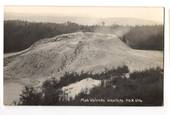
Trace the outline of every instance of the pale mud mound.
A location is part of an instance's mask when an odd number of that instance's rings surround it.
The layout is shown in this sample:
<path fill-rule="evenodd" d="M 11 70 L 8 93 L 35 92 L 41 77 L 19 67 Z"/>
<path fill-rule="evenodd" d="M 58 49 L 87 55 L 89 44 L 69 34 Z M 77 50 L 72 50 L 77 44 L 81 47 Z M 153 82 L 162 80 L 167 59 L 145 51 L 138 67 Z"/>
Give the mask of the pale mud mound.
<path fill-rule="evenodd" d="M 30 47 L 28 51 L 18 56 L 11 62 L 6 66 L 4 68 L 4 72 L 5 78 L 27 78 L 43 80 L 44 78 L 51 77 L 55 77 L 59 78 L 61 76 L 66 72 L 82 72 L 80 71 L 98 73 L 105 70 L 105 68 L 109 69 L 118 67 L 119 66 L 127 65 L 131 71 L 138 70 L 142 70 L 148 68 L 160 66 L 158 67 L 163 67 L 163 53 L 158 51 L 150 51 L 134 50 L 130 48 L 126 45 L 115 35 L 109 34 L 91 33 L 87 32 L 86 33 L 80 32 L 75 33 L 66 34 L 55 37 L 48 39 L 41 40 Z"/>
<path fill-rule="evenodd" d="M 14 100 L 18 100 L 22 88 L 26 85 L 32 85 L 36 87 L 40 86 L 42 82 L 50 77 L 54 77 L 59 78 L 66 72 L 83 72 L 81 71 L 88 72 L 99 73 L 105 70 L 105 68 L 109 69 L 116 68 L 120 66 L 127 65 L 131 72 L 137 70 L 142 70 L 147 69 L 153 67 L 163 67 L 163 52 L 155 51 L 150 51 L 134 50 L 130 48 L 125 44 L 118 38 L 122 32 L 118 32 L 117 34 L 109 34 L 81 32 L 74 33 L 61 35 L 51 38 L 38 41 L 25 51 L 17 53 L 4 56 L 5 63 L 4 70 L 5 86 L 4 84 L 5 89 L 4 94 L 4 104 L 11 104 Z M 82 88 L 91 87 L 95 85 L 91 82 L 100 83 L 90 79 L 85 79 L 85 81 L 80 82 L 65 87 L 63 90 L 69 89 L 68 91 L 64 91 L 71 97 L 73 97 L 79 93 Z M 80 84 L 84 83 L 85 82 L 85 86 Z M 14 84 L 9 84 L 11 82 Z M 76 87 L 80 89 L 76 89 Z"/>
<path fill-rule="evenodd" d="M 67 100 L 68 101 L 72 99 L 75 99 L 76 96 L 81 93 L 89 94 L 92 88 L 93 89 L 95 87 L 97 87 L 101 85 L 101 81 L 99 80 L 95 80 L 91 78 L 88 78 L 84 79 L 78 82 L 71 84 L 67 86 L 65 86 L 61 89 L 63 93 L 61 96 L 63 100 Z"/>

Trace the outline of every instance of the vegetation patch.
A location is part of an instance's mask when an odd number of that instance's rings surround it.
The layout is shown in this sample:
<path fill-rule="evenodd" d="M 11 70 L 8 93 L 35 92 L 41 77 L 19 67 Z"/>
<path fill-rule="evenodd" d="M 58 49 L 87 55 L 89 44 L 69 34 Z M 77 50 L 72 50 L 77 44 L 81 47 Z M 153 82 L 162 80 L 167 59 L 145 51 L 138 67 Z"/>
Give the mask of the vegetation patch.
<path fill-rule="evenodd" d="M 116 69 L 108 70 L 99 74 L 83 73 L 83 72 L 79 74 L 77 73 L 67 73 L 62 77 L 60 81 L 59 81 L 54 78 L 52 78 L 44 82 L 39 91 L 32 87 L 25 87 L 25 88 L 20 96 L 20 101 L 14 104 L 21 105 L 91 105 L 99 106 L 102 105 L 107 105 L 109 106 L 114 105 L 118 106 L 131 105 L 145 105 L 151 106 L 155 105 L 160 106 L 163 104 L 163 70 L 159 68 L 153 68 L 146 70 L 142 71 L 138 71 L 131 73 L 129 73 L 127 65 Z M 61 92 L 62 94 L 61 88 L 68 85 L 72 83 L 75 83 L 83 79 L 87 78 L 90 77 L 96 79 L 101 80 L 101 85 L 92 89 L 89 94 L 83 92 L 78 95 L 74 99 L 67 101 L 61 101 Z M 129 77 L 126 76 L 129 75 Z"/>

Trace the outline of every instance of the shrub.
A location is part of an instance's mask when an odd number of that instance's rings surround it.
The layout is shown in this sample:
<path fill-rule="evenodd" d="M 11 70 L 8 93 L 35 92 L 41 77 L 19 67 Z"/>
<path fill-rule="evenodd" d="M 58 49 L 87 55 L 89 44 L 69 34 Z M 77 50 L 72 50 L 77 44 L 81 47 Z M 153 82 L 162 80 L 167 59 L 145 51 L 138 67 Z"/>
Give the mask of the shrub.
<path fill-rule="evenodd" d="M 20 98 L 18 104 L 19 105 L 41 105 L 41 101 L 42 93 L 39 93 L 32 87 L 25 86 L 25 88 L 22 92 L 20 96 Z"/>

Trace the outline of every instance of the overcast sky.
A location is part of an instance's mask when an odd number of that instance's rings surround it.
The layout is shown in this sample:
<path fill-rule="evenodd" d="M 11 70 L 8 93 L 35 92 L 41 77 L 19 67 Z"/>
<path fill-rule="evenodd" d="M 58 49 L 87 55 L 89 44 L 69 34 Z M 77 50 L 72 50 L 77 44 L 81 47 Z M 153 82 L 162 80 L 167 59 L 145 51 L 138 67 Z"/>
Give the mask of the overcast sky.
<path fill-rule="evenodd" d="M 34 6 L 35 7 L 29 6 L 6 6 L 5 9 L 5 15 L 7 16 L 11 14 L 11 13 L 20 14 L 27 14 L 43 16 L 61 16 L 61 17 L 65 16 L 88 17 L 100 18 L 119 17 L 128 17 L 137 18 L 141 19 L 150 20 L 162 23 L 163 21 L 163 17 L 164 13 L 163 12 L 163 8 L 159 8 L 155 7 L 151 8 L 152 7 L 56 7 L 52 6 L 48 7 L 43 7 L 45 6 L 40 7 Z"/>

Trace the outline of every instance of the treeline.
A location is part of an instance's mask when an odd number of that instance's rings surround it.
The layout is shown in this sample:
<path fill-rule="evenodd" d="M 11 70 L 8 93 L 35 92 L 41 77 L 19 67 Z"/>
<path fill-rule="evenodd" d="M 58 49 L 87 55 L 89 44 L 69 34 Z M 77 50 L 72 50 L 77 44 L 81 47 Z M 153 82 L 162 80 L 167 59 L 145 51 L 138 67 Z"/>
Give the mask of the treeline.
<path fill-rule="evenodd" d="M 101 25 L 95 25 L 89 26 L 85 25 L 81 25 L 74 23 L 67 21 L 69 22 L 63 23 L 45 23 L 31 22 L 15 20 L 10 20 L 12 21 L 4 21 L 4 52 L 6 53 L 11 52 L 15 52 L 23 50 L 29 47 L 35 42 L 41 39 L 47 38 L 62 34 L 71 33 L 80 31 L 85 32 L 96 32 L 109 33 L 113 33 L 114 35 L 114 30 L 117 28 L 130 28 L 128 27 L 130 26 L 113 25 L 109 26 Z M 131 47 L 137 49 L 158 50 L 162 50 L 163 48 L 163 26 L 157 25 L 153 26 L 142 26 L 130 27 L 132 29 L 126 35 L 121 38 L 120 39 L 126 43 Z"/>
<path fill-rule="evenodd" d="M 47 38 L 62 34 L 74 32 L 78 31 L 83 26 L 77 25 L 79 24 L 71 23 L 69 22 L 64 24 L 48 23 L 36 23 L 32 22 L 20 21 L 14 20 L 16 21 L 5 21 L 4 24 L 4 52 L 14 52 L 26 49 L 27 48 L 35 42 L 41 39 L 46 38 Z"/>
<path fill-rule="evenodd" d="M 138 105 L 159 106 L 163 104 L 163 70 L 159 68 L 152 68 L 147 70 L 141 71 L 137 71 L 129 74 L 129 71 L 127 66 L 123 66 L 116 69 L 111 69 L 113 70 L 106 71 L 100 74 L 80 73 L 81 74 L 75 73 L 68 73 L 64 75 L 60 81 L 59 81 L 54 78 L 52 78 L 44 82 L 40 89 L 42 90 L 38 92 L 35 88 L 31 87 L 25 87 L 25 88 L 20 96 L 20 101 L 14 104 L 21 105 L 93 105 L 97 106 L 102 105 L 109 105 L 107 106 L 116 105 Z M 68 85 L 72 83 L 75 83 L 81 80 L 89 77 L 95 79 L 101 80 L 101 85 L 92 89 L 89 94 L 87 94 L 83 92 L 76 96 L 75 99 L 69 100 L 62 100 L 61 102 L 61 92 L 62 94 L 61 88 Z M 139 99 L 142 101 L 134 102 L 130 102 L 124 101 L 123 103 L 115 102 L 82 102 L 81 100 L 82 98 L 87 99 L 105 99 L 103 100 L 112 99 L 124 99 L 122 100 L 131 99 Z M 127 73 L 130 77 L 125 77 Z M 69 78 L 69 80 L 66 79 Z"/>
<path fill-rule="evenodd" d="M 124 42 L 132 48 L 136 49 L 149 50 L 163 50 L 164 46 L 164 30 L 163 26 L 159 25 L 154 25 L 156 26 L 136 26 L 131 28 L 130 31 L 121 38 Z"/>
<path fill-rule="evenodd" d="M 70 33 L 81 31 L 86 32 L 94 32 L 97 28 L 101 28 L 101 26 L 99 25 L 95 25 L 89 26 L 81 25 L 71 22 L 68 21 L 64 23 L 47 23 L 31 22 L 16 20 L 11 20 L 7 21 L 4 21 L 4 52 L 6 53 L 11 52 L 15 52 L 23 50 L 29 47 L 35 42 L 41 39 L 53 37 L 57 35 L 65 34 Z"/>

